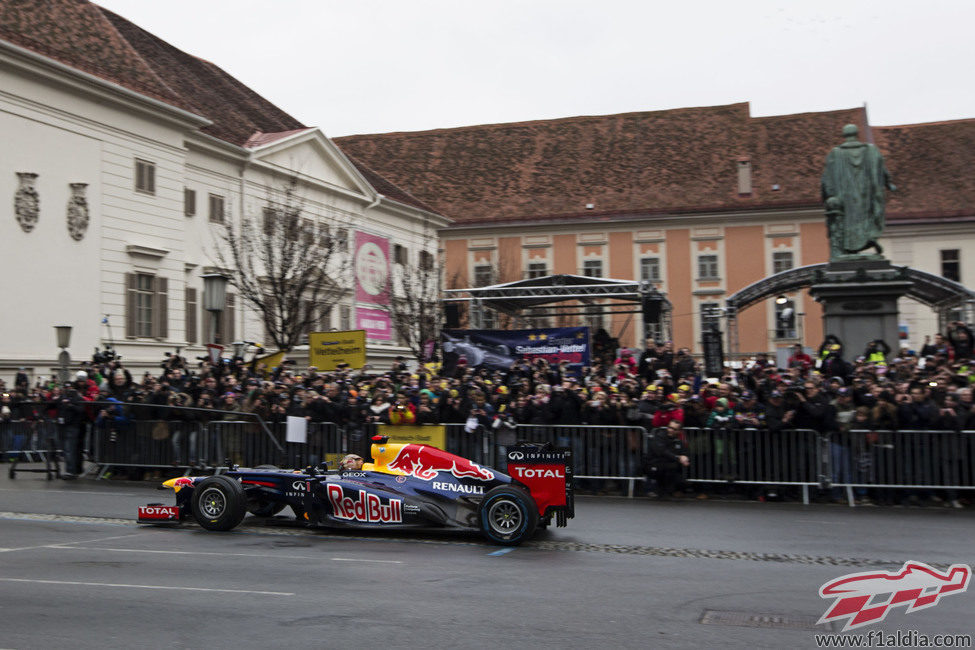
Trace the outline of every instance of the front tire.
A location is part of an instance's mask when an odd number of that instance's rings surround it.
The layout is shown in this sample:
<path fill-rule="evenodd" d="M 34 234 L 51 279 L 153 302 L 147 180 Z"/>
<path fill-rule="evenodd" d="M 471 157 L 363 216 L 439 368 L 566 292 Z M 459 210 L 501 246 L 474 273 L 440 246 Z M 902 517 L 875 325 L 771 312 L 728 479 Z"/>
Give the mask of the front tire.
<path fill-rule="evenodd" d="M 518 545 L 533 535 L 538 523 L 538 513 L 536 505 L 528 493 L 517 487 L 500 486 L 489 491 L 482 502 L 479 508 L 481 533 L 490 541 L 498 544 L 510 546 Z"/>
<path fill-rule="evenodd" d="M 197 484 L 194 489 L 191 505 L 194 516 L 199 524 L 205 529 L 213 531 L 226 531 L 232 529 L 242 521 L 246 513 L 247 500 L 243 488 L 239 482 L 228 477 L 220 475 L 216 475 L 207 478 Z"/>

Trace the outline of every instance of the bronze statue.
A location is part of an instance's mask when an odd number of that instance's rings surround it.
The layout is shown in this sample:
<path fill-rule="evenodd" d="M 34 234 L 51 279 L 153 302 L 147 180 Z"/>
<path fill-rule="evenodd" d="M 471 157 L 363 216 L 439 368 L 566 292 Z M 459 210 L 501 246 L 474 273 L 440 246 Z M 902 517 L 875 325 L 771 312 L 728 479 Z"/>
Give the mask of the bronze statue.
<path fill-rule="evenodd" d="M 831 150 L 827 157 L 821 184 L 822 196 L 825 203 L 831 260 L 867 257 L 858 254 L 871 247 L 875 248 L 877 256 L 882 255 L 883 250 L 877 241 L 885 227 L 885 190 L 897 190 L 892 183 L 882 155 L 875 145 L 858 141 L 858 128 L 851 123 L 843 127 L 844 142 Z"/>

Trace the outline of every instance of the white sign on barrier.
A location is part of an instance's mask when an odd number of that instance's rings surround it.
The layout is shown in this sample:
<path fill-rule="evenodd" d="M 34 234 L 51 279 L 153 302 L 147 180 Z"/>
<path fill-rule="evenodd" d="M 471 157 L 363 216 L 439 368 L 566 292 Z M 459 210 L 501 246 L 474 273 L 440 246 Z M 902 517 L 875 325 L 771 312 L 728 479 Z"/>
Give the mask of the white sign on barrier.
<path fill-rule="evenodd" d="M 307 421 L 304 417 L 288 416 L 286 428 L 286 442 L 292 443 L 298 443 L 305 444 L 307 441 Z"/>

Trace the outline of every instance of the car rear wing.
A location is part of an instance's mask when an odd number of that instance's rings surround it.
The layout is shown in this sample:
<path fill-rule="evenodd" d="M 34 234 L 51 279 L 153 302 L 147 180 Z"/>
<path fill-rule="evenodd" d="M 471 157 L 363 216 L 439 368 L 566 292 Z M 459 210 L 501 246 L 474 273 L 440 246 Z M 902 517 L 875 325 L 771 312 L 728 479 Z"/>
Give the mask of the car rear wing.
<path fill-rule="evenodd" d="M 558 527 L 566 527 L 567 520 L 574 517 L 573 476 L 573 457 L 571 449 L 550 447 L 546 445 L 521 445 L 507 448 L 507 471 L 512 478 L 528 488 L 537 505 L 541 516 L 554 515 Z"/>

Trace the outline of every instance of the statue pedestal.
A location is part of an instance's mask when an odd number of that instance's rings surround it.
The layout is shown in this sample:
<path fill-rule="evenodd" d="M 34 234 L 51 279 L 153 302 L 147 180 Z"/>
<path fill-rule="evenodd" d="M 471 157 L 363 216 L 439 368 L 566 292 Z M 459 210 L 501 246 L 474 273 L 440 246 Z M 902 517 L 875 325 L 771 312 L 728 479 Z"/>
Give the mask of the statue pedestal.
<path fill-rule="evenodd" d="M 899 346 L 898 312 L 897 301 L 912 287 L 912 281 L 906 278 L 900 268 L 892 266 L 889 261 L 869 256 L 873 259 L 830 261 L 825 272 L 818 276 L 809 293 L 823 306 L 824 333 L 836 335 L 843 342 L 845 361 L 853 361 L 864 353 L 867 343 L 877 338 L 885 341 L 892 351 L 891 356 L 895 356 Z"/>

